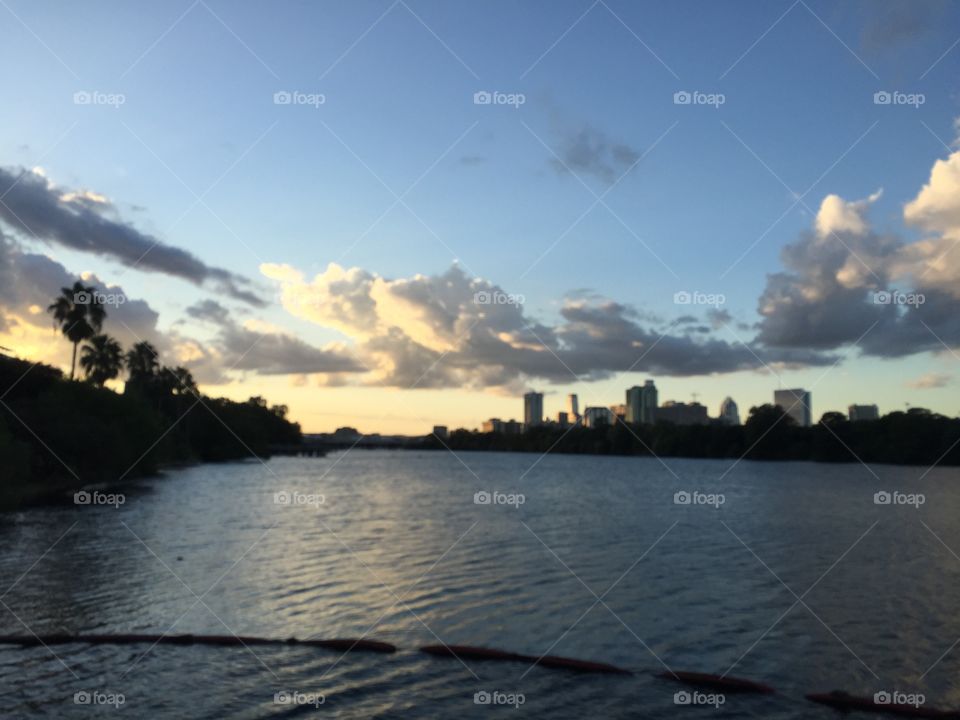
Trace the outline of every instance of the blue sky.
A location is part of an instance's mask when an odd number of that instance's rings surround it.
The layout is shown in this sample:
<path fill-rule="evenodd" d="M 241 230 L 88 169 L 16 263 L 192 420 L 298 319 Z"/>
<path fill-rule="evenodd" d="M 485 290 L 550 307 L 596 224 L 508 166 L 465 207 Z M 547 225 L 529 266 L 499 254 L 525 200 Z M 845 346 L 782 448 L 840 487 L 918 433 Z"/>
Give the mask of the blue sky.
<path fill-rule="evenodd" d="M 726 341 L 750 340 L 768 274 L 782 271 L 781 250 L 811 229 L 822 199 L 832 192 L 851 202 L 884 190 L 867 213 L 875 231 L 915 242 L 924 232 L 904 224 L 903 210 L 929 179 L 933 162 L 950 156 L 958 107 L 960 8 L 946 3 L 704 2 L 409 2 L 65 4 L 8 0 L 0 75 L 6 92 L 0 166 L 42 169 L 56 186 L 93 191 L 109 198 L 122 221 L 263 287 L 269 306 L 253 311 L 180 279 L 123 267 L 115 260 L 25 238 L 26 247 L 49 255 L 72 272 L 88 271 L 145 301 L 160 314 L 159 326 L 204 339 L 211 330 L 185 315 L 186 307 L 212 297 L 244 320 L 260 320 L 317 346 L 350 339 L 341 331 L 286 311 L 260 265 L 286 264 L 312 277 L 333 262 L 391 279 L 441 275 L 456 261 L 464 271 L 524 297 L 526 317 L 553 324 L 566 295 L 585 290 L 670 322 L 685 312 L 672 302 L 677 290 L 723 293 L 736 333 L 717 331 Z M 851 355 L 814 388 L 815 414 L 871 399 L 888 412 L 910 402 L 954 414 L 959 410 L 942 389 L 910 389 L 903 383 L 927 374 L 953 376 L 956 357 L 921 353 L 893 360 Z M 777 379 L 748 372 L 659 379 L 662 398 L 686 399 L 696 391 L 713 411 L 727 393 L 745 407 L 768 400 Z M 336 420 L 377 415 L 375 389 L 310 388 L 311 400 L 273 376 L 267 384 L 301 411 L 308 429 L 326 429 L 325 403 Z M 473 390 L 451 409 L 421 390 L 429 421 L 476 425 L 488 414 L 519 415 L 519 403 L 505 392 Z M 568 385 L 529 378 L 525 382 L 558 394 L 545 403 L 551 414 L 571 388 L 596 405 L 622 402 L 622 389 L 647 377 L 646 372 Z M 524 94 L 523 106 L 474 105 L 473 93 L 482 90 Z M 879 90 L 924 94 L 920 107 L 875 105 L 872 97 Z M 123 94 L 121 107 L 73 104 L 78 90 Z M 674 104 L 678 90 L 724 94 L 721 107 Z M 596 151 L 574 175 L 557 166 L 557 156 L 571 162 L 578 136 Z M 830 365 L 783 370 L 785 383 L 811 386 Z M 318 107 L 274 104 L 274 92 L 323 93 Z M 404 415 L 401 407 L 391 419 L 367 429 L 415 431 L 423 418 Z M 611 180 L 628 168 L 611 154 L 616 146 L 640 162 L 611 188 Z M 254 373 L 219 389 L 240 396 L 258 383 Z"/>

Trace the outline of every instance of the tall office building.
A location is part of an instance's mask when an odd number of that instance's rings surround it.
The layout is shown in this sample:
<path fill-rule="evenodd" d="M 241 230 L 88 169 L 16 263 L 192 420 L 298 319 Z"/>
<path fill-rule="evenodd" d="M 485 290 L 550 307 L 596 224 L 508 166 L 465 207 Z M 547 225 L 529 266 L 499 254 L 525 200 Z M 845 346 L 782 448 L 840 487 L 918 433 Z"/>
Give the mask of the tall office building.
<path fill-rule="evenodd" d="M 634 386 L 626 390 L 626 410 L 625 419 L 628 423 L 639 424 L 654 424 L 658 402 L 658 393 L 653 380 L 647 380 L 643 386 Z"/>
<path fill-rule="evenodd" d="M 730 425 L 740 425 L 741 423 L 737 403 L 729 396 L 725 398 L 720 407 L 719 419 L 723 424 Z"/>
<path fill-rule="evenodd" d="M 656 420 L 658 404 L 658 392 L 653 380 L 648 380 L 644 383 L 641 407 L 640 422 L 646 424 L 653 424 Z"/>
<path fill-rule="evenodd" d="M 625 418 L 626 422 L 633 424 L 639 424 L 641 421 L 641 415 L 643 388 L 639 386 L 634 386 L 626 390 L 626 406 L 627 410 Z"/>
<path fill-rule="evenodd" d="M 802 389 L 788 389 L 784 390 L 775 390 L 774 395 L 774 404 L 780 406 L 795 422 L 799 426 L 808 428 L 811 424 L 812 412 L 811 393 Z"/>
<path fill-rule="evenodd" d="M 529 392 L 524 395 L 524 427 L 528 428 L 541 425 L 543 422 L 543 394 L 536 392 Z"/>
<path fill-rule="evenodd" d="M 570 421 L 574 422 L 580 417 L 578 401 L 578 397 L 575 393 L 568 395 L 568 416 Z"/>
<path fill-rule="evenodd" d="M 848 408 L 848 416 L 850 421 L 869 420 L 879 420 L 879 410 L 877 405 L 850 405 Z"/>

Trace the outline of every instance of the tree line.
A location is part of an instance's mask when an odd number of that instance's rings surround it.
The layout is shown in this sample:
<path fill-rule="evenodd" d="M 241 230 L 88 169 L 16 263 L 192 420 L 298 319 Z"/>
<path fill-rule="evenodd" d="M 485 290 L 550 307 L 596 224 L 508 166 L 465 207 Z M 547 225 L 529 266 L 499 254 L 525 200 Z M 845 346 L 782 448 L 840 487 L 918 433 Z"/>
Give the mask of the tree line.
<path fill-rule="evenodd" d="M 461 429 L 453 431 L 445 441 L 428 435 L 417 447 L 437 449 L 599 454 L 704 458 L 742 458 L 758 460 L 802 460 L 822 462 L 958 466 L 960 462 L 960 419 L 943 416 L 921 408 L 891 413 L 877 420 L 850 421 L 841 413 L 826 413 L 818 424 L 802 428 L 779 406 L 767 404 L 751 408 L 746 422 L 740 426 L 717 424 L 684 426 L 663 422 L 652 424 L 628 424 L 619 420 L 612 425 L 595 428 L 576 427 L 563 429 L 551 424 L 529 428 L 523 434 L 483 433 Z"/>
<path fill-rule="evenodd" d="M 300 426 L 287 420 L 287 406 L 272 405 L 259 396 L 242 402 L 203 396 L 188 368 L 163 365 L 158 350 L 148 342 L 137 342 L 125 352 L 119 342 L 101 331 L 107 314 L 94 288 L 78 283 L 63 289 L 48 309 L 63 336 L 73 345 L 70 373 L 66 378 L 58 368 L 0 355 L 0 386 L 4 392 L 0 406 L 0 507 L 9 507 L 92 484 L 110 484 L 154 472 L 164 465 L 194 462 L 217 461 L 269 455 L 271 446 L 296 444 L 301 441 Z M 123 392 L 114 392 L 105 385 L 126 373 Z M 78 358 L 83 380 L 75 378 Z"/>

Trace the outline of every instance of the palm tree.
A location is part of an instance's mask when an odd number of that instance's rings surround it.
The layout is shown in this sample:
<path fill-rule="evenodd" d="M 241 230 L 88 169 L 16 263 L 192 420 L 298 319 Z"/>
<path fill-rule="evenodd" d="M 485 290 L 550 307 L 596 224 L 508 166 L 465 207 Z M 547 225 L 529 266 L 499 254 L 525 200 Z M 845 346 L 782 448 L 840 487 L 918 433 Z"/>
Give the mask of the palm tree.
<path fill-rule="evenodd" d="M 80 364 L 85 373 L 86 378 L 98 386 L 103 386 L 106 381 L 117 378 L 123 366 L 123 358 L 122 349 L 118 341 L 105 334 L 98 334 L 90 338 L 82 349 L 81 353 Z"/>
<path fill-rule="evenodd" d="M 172 369 L 165 368 L 174 382 L 174 386 L 171 391 L 175 395 L 197 394 L 197 385 L 190 371 L 182 366 L 178 366 Z"/>
<path fill-rule="evenodd" d="M 55 325 L 59 325 L 62 332 L 73 345 L 70 379 L 74 379 L 78 344 L 100 332 L 106 312 L 99 300 L 94 287 L 87 287 L 77 280 L 71 288 L 65 287 L 61 288 L 61 293 L 47 309 L 54 317 Z"/>
<path fill-rule="evenodd" d="M 126 353 L 125 358 L 126 365 L 129 375 L 130 382 L 135 383 L 145 382 L 153 380 L 157 374 L 159 367 L 157 350 L 148 342 L 142 341 L 137 343 Z"/>

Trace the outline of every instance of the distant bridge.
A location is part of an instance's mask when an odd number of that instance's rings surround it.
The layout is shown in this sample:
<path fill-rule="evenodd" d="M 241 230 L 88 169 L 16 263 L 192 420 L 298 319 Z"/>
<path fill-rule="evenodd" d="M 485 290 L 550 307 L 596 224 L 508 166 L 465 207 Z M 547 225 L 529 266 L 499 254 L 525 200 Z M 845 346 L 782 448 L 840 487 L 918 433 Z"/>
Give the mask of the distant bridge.
<path fill-rule="evenodd" d="M 399 449 L 419 445 L 423 439 L 418 437 L 403 438 L 368 436 L 362 436 L 358 438 L 306 438 L 299 444 L 277 444 L 269 446 L 270 455 L 321 457 L 332 451 L 338 450 L 361 449 Z"/>

